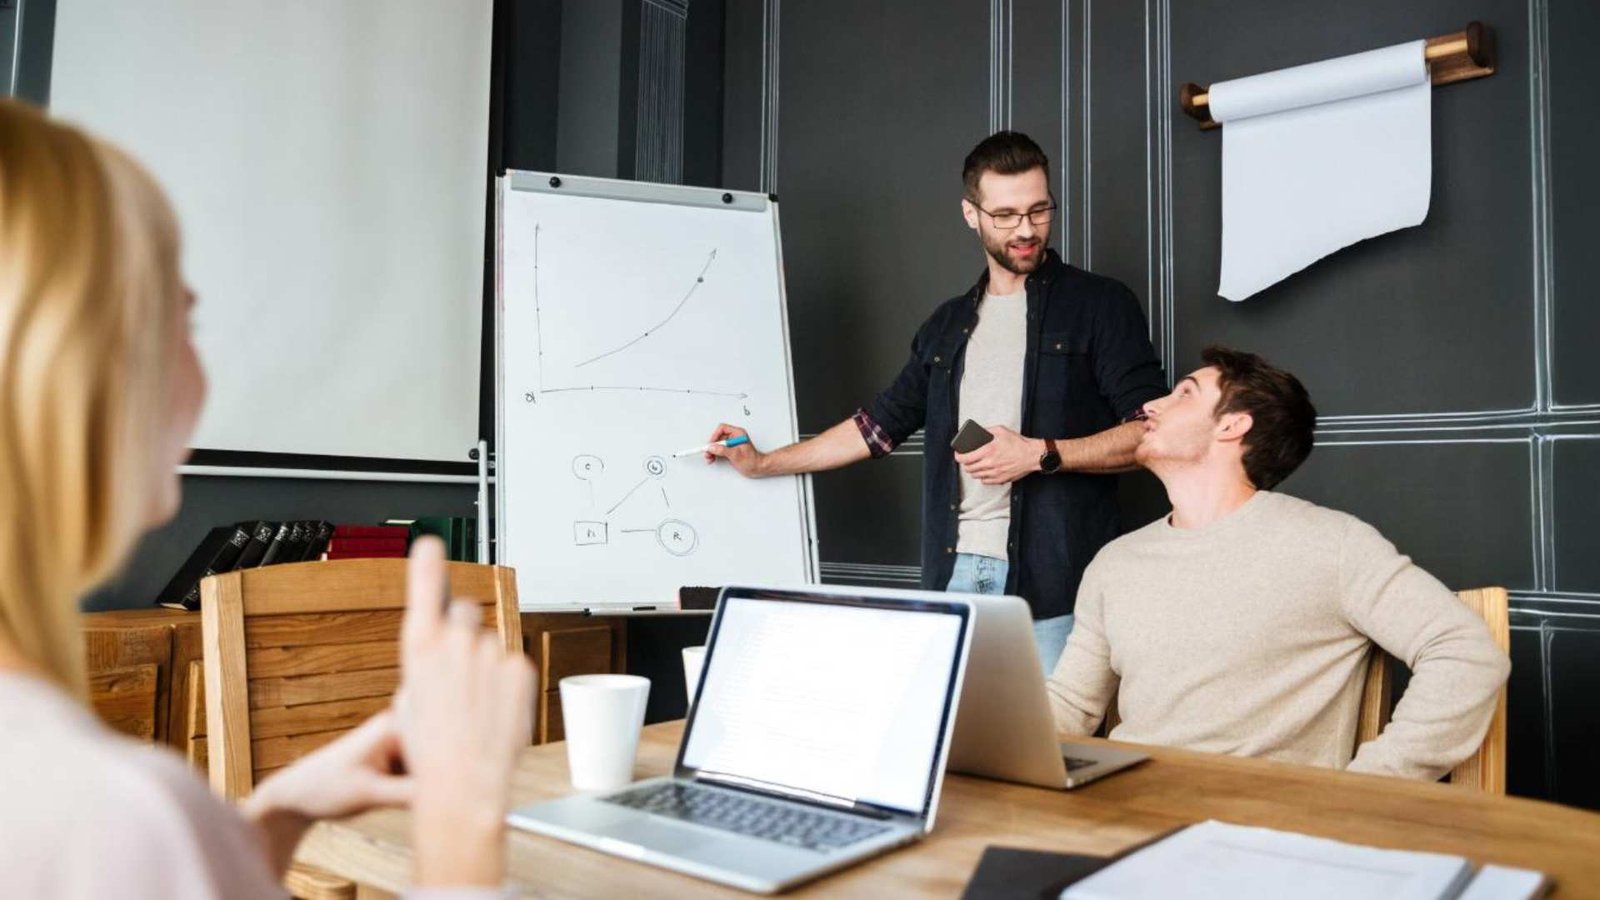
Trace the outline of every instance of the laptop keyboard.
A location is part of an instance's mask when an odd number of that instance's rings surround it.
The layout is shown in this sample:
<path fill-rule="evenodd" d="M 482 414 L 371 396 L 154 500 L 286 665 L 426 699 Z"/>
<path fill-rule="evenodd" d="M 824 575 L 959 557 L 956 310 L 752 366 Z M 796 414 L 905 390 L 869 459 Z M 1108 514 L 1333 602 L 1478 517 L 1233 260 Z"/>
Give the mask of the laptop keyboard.
<path fill-rule="evenodd" d="M 1098 760 L 1063 756 L 1066 766 L 1069 772 L 1096 765 L 1099 761 Z"/>
<path fill-rule="evenodd" d="M 852 817 L 810 810 L 727 791 L 703 788 L 687 784 L 667 782 L 639 788 L 603 798 L 606 802 L 699 825 L 797 847 L 820 851 L 839 849 L 885 832 L 888 826 Z"/>

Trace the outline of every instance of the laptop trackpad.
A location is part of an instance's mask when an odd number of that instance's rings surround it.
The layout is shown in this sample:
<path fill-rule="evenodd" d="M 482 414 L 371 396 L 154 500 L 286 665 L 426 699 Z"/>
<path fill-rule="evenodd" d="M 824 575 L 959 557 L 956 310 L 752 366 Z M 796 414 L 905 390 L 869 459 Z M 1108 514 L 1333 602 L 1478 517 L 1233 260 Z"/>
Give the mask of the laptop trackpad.
<path fill-rule="evenodd" d="M 703 835 L 692 829 L 640 817 L 603 829 L 602 833 L 605 837 L 658 851 L 677 855 L 715 841 L 711 836 Z"/>

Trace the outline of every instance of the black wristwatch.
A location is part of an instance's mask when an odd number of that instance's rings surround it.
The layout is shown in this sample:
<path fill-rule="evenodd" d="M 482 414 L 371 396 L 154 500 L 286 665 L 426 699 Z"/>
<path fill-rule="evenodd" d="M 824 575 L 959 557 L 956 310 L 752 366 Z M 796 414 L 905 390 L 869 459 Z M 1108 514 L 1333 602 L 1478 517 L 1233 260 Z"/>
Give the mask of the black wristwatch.
<path fill-rule="evenodd" d="M 1055 440 L 1050 438 L 1045 438 L 1046 451 L 1040 456 L 1040 470 L 1042 474 L 1054 474 L 1060 469 L 1061 461 Z"/>

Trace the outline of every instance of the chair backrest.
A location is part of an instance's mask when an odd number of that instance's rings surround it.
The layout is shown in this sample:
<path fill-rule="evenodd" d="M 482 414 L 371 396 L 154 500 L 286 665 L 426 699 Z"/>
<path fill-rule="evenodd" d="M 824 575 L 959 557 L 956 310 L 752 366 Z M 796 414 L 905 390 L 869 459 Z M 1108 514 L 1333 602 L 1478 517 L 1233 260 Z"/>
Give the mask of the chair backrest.
<path fill-rule="evenodd" d="M 1472 755 L 1454 768 L 1448 776 L 1449 783 L 1494 794 L 1506 794 L 1507 691 L 1503 684 L 1498 693 L 1494 714 L 1482 743 Z M 1392 709 L 1394 674 L 1394 660 L 1375 645 L 1369 655 L 1367 677 L 1363 692 L 1358 720 L 1356 746 L 1376 738 L 1388 723 Z M 1493 639 L 1502 652 L 1509 652 L 1509 597 L 1504 588 L 1492 587 L 1458 592 L 1459 599 L 1486 621 Z"/>
<path fill-rule="evenodd" d="M 247 795 L 259 779 L 340 736 L 389 704 L 400 677 L 398 639 L 406 595 L 405 559 L 356 559 L 275 565 L 209 577 L 201 581 L 208 767 L 213 791 L 232 800 Z M 521 629 L 513 569 L 456 562 L 447 564 L 452 596 L 482 603 L 486 628 L 496 634 L 508 653 L 522 653 Z"/>

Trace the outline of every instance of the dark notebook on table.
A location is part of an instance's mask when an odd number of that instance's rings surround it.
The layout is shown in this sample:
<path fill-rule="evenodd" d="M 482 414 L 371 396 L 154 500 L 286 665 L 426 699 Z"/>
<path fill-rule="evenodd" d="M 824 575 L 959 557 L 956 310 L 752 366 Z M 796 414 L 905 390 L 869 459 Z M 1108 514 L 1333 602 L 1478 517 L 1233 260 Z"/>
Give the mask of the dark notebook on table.
<path fill-rule="evenodd" d="M 991 846 L 986 848 L 962 895 L 962 900 L 1055 900 L 1063 889 L 1114 862 L 1112 858 Z"/>
<path fill-rule="evenodd" d="M 1056 900 L 1064 889 L 1121 859 L 1163 839 L 1182 829 L 1174 829 L 1108 857 L 1063 853 L 997 846 L 986 847 L 962 895 L 962 900 Z"/>

